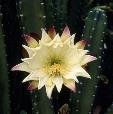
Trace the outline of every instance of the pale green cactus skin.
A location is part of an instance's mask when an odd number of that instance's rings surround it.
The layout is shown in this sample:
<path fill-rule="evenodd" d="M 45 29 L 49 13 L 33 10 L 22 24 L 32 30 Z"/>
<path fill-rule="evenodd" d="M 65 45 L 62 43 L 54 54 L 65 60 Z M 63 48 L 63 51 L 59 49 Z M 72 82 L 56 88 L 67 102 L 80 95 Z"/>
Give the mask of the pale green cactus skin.
<path fill-rule="evenodd" d="M 9 114 L 10 113 L 10 109 L 9 104 L 10 104 L 9 99 L 9 90 L 8 79 L 8 75 L 7 62 L 6 57 L 5 44 L 3 32 L 2 27 L 2 17 L 0 14 L 0 113 L 3 114 Z"/>
<path fill-rule="evenodd" d="M 74 114 L 86 114 L 91 113 L 94 99 L 96 92 L 97 85 L 98 81 L 101 71 L 101 65 L 102 55 L 103 46 L 104 34 L 106 27 L 107 20 L 106 18 L 106 14 L 103 10 L 96 8 L 94 8 L 89 12 L 87 17 L 85 21 L 84 31 L 83 32 L 82 39 L 86 40 L 88 42 L 87 47 L 87 48 L 90 52 L 95 54 L 97 58 L 97 60 L 93 62 L 88 65 L 88 72 L 91 76 L 91 79 L 82 79 L 81 77 L 79 84 L 77 88 L 77 93 L 73 94 L 71 94 L 71 108 L 72 106 L 71 113 Z"/>

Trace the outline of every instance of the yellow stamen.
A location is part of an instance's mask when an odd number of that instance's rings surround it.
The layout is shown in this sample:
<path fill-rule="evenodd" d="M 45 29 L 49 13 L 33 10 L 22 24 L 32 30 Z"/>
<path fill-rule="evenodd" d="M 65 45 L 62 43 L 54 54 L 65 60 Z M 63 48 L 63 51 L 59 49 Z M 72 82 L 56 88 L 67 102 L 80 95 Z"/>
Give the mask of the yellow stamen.
<path fill-rule="evenodd" d="M 53 66 L 52 64 L 49 70 L 49 74 L 52 75 L 56 75 L 60 74 L 61 70 L 61 65 L 59 64 L 54 63 Z"/>

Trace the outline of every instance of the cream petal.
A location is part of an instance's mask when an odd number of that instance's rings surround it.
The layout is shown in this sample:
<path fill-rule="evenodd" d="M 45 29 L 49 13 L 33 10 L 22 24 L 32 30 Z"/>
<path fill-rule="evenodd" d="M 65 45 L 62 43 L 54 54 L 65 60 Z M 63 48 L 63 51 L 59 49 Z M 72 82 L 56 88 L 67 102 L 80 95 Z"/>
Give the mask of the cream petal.
<path fill-rule="evenodd" d="M 85 45 L 86 45 L 86 41 L 84 40 L 82 40 L 80 41 L 75 44 L 75 48 L 80 49 L 84 49 Z"/>
<path fill-rule="evenodd" d="M 57 45 L 57 47 L 56 48 L 52 48 L 51 53 L 53 54 L 53 58 L 54 56 L 57 57 L 58 57 L 58 58 L 63 60 L 65 52 L 64 48 L 65 49 L 66 48 L 59 46 L 61 45 Z M 62 57 L 63 57 L 63 58 L 62 59 Z"/>
<path fill-rule="evenodd" d="M 61 39 L 58 33 L 54 38 L 54 40 L 53 38 L 54 43 L 62 43 Z"/>
<path fill-rule="evenodd" d="M 70 49 L 64 50 L 66 51 L 64 60 L 67 65 L 75 65 L 80 63 L 84 56 L 88 51 L 88 50 L 77 49 L 73 48 L 74 49 L 68 48 Z M 71 60 L 70 61 L 70 59 L 71 59 Z"/>
<path fill-rule="evenodd" d="M 79 82 L 74 72 L 73 71 L 69 71 L 71 72 L 67 72 L 64 76 L 63 75 L 64 79 L 72 79 L 76 81 L 78 83 Z"/>
<path fill-rule="evenodd" d="M 33 71 L 35 72 L 31 72 L 22 82 L 33 81 L 33 80 L 38 81 L 39 80 L 39 76 L 38 76 L 37 72 Z"/>
<path fill-rule="evenodd" d="M 76 76 L 80 76 L 88 78 L 91 78 L 89 74 L 79 65 L 75 65 L 71 70 L 71 73 L 72 71 L 75 75 Z"/>
<path fill-rule="evenodd" d="M 18 64 L 11 69 L 13 71 L 18 71 L 16 70 L 21 71 L 29 72 L 29 74 L 32 70 L 31 68 L 30 70 L 29 64 L 27 62 L 23 62 L 19 64 Z"/>
<path fill-rule="evenodd" d="M 32 56 L 34 57 L 29 58 L 25 58 L 21 60 L 29 64 L 29 68 L 34 69 L 38 69 L 43 66 L 41 62 L 40 64 L 40 60 L 39 62 L 38 59 L 36 55 L 36 54 Z"/>
<path fill-rule="evenodd" d="M 85 55 L 81 61 L 80 64 L 81 66 L 86 64 L 97 59 L 96 57 L 89 55 Z"/>
<path fill-rule="evenodd" d="M 51 86 L 47 86 L 46 84 L 45 88 L 46 86 L 46 92 L 49 99 L 51 98 L 51 96 L 53 89 L 55 85 L 54 84 Z"/>
<path fill-rule="evenodd" d="M 59 93 L 61 91 L 63 82 L 63 78 L 60 76 L 54 76 L 53 80 L 52 80 L 54 84 L 55 84 L 58 91 Z"/>
<path fill-rule="evenodd" d="M 61 38 L 62 42 L 63 42 L 69 38 L 70 36 L 70 31 L 67 25 L 64 29 L 63 34 L 62 32 Z"/>
<path fill-rule="evenodd" d="M 29 47 L 34 48 L 38 47 L 39 45 L 37 41 L 33 38 L 31 36 L 25 35 L 24 36 L 26 41 Z"/>
<path fill-rule="evenodd" d="M 67 79 L 69 80 L 64 79 L 64 85 L 68 88 L 72 90 L 74 93 L 76 90 L 75 82 L 76 81 L 72 80 Z"/>
<path fill-rule="evenodd" d="M 29 57 L 32 57 L 34 53 L 33 49 L 27 46 L 23 45 L 22 45 L 28 53 Z"/>
<path fill-rule="evenodd" d="M 62 47 L 61 45 L 63 44 L 59 45 L 61 44 L 57 44 L 57 46 L 55 48 L 51 46 L 52 47 L 51 50 L 51 54 L 53 57 L 57 57 L 62 58 L 63 57 L 64 58 L 65 53 L 66 55 L 66 50 L 69 48 L 65 46 Z M 56 45 L 56 44 L 55 43 L 55 45 Z"/>
<path fill-rule="evenodd" d="M 64 41 L 64 45 L 74 46 L 74 42 L 75 34 L 74 34 L 66 40 Z"/>
<path fill-rule="evenodd" d="M 22 59 L 24 61 L 29 63 L 30 68 L 37 69 L 41 68 L 42 67 L 47 63 L 44 63 L 48 61 L 47 60 L 51 54 L 51 50 L 47 47 L 44 46 L 39 49 L 35 51 L 34 55 L 30 58 Z"/>
<path fill-rule="evenodd" d="M 74 45 L 75 34 L 73 34 L 70 38 L 70 45 Z"/>
<path fill-rule="evenodd" d="M 42 70 L 44 69 L 40 70 L 42 69 L 37 70 L 37 69 L 33 71 L 22 81 L 24 82 L 32 80 L 36 80 L 37 81 L 38 79 L 39 82 L 38 89 L 41 89 L 47 81 L 49 77 L 49 75 Z"/>
<path fill-rule="evenodd" d="M 49 43 L 51 40 L 52 42 L 52 40 L 43 28 L 41 29 L 42 31 L 42 37 L 39 43 L 40 45 Z"/>
<path fill-rule="evenodd" d="M 49 46 L 54 46 L 52 47 L 57 48 L 59 46 L 61 46 L 62 48 L 63 44 L 59 35 L 58 33 L 54 38 L 49 44 Z"/>
<path fill-rule="evenodd" d="M 49 75 L 47 73 L 41 72 L 43 73 L 39 76 L 39 80 L 38 89 L 41 89 L 47 82 L 49 78 Z"/>

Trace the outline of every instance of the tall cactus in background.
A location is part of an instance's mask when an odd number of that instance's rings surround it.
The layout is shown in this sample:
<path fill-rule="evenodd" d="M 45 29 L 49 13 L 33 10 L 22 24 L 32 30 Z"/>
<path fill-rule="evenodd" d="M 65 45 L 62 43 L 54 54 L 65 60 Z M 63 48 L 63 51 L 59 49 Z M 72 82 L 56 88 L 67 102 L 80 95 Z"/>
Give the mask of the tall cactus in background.
<path fill-rule="evenodd" d="M 8 96 L 9 92 L 8 87 L 9 89 L 8 82 L 8 72 L 6 59 L 5 44 L 4 45 L 5 41 L 4 43 L 4 37 L 2 29 L 2 13 L 0 13 L 0 113 L 3 114 L 9 114 L 10 113 L 9 102 L 9 94 Z"/>
<path fill-rule="evenodd" d="M 45 25 L 47 28 L 51 26 L 51 25 L 56 27 L 56 30 L 59 32 L 61 32 L 62 27 L 66 24 L 67 20 L 67 12 L 68 14 L 67 10 L 68 4 L 68 0 L 54 0 L 56 1 L 52 0 L 45 0 L 44 2 L 45 10 L 46 20 L 45 21 L 46 25 Z"/>
<path fill-rule="evenodd" d="M 46 17 L 44 13 L 44 2 L 42 1 L 36 0 L 32 1 L 24 0 L 23 1 L 19 0 L 17 3 L 17 7 L 18 15 L 21 20 L 21 29 L 23 29 L 23 33 L 27 34 L 28 33 L 32 32 L 39 33 L 41 32 L 41 28 L 45 26 L 45 21 Z M 43 88 L 43 89 L 37 92 L 38 91 L 33 92 L 31 97 L 33 105 L 32 103 L 32 110 L 33 114 L 39 114 L 37 113 L 46 114 L 44 113 L 49 114 L 53 114 L 53 109 L 52 111 L 53 106 L 52 106 L 50 101 L 47 97 L 46 95 L 45 88 Z M 39 39 L 40 38 L 36 39 L 39 40 Z M 44 109 L 42 108 L 45 107 Z"/>
<path fill-rule="evenodd" d="M 22 28 L 25 33 L 35 32 L 38 33 L 36 32 L 40 33 L 40 29 L 45 26 L 44 25 L 44 24 L 46 16 L 45 17 L 44 10 L 44 5 L 43 1 L 39 0 L 35 0 L 31 1 L 25 0 L 21 1 L 23 0 L 18 0 L 17 3 L 17 7 L 18 17 L 20 18 L 21 22 L 21 30 Z"/>
<path fill-rule="evenodd" d="M 88 14 L 88 16 L 85 21 L 84 31 L 83 32 L 82 39 L 87 40 L 88 42 L 88 44 L 87 49 L 91 52 L 95 54 L 96 54 L 97 58 L 98 58 L 96 62 L 90 64 L 88 67 L 89 74 L 91 75 L 91 79 L 89 80 L 85 80 L 85 81 L 81 79 L 80 83 L 79 81 L 78 89 L 76 94 L 71 94 L 71 108 L 72 114 L 90 114 L 92 110 L 93 103 L 96 91 L 98 80 L 101 74 L 101 64 L 102 58 L 103 44 L 104 34 L 106 26 L 106 16 L 105 11 L 97 8 L 93 8 Z"/>

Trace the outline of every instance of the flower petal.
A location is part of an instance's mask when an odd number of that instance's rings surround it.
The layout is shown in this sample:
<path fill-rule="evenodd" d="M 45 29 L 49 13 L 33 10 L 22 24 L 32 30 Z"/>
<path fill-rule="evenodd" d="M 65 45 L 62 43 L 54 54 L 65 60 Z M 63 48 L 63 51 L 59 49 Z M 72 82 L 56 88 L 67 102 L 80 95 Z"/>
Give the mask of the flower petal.
<path fill-rule="evenodd" d="M 76 90 L 75 81 L 73 80 L 68 80 L 64 79 L 64 85 L 68 88 L 72 90 L 74 93 Z"/>
<path fill-rule="evenodd" d="M 34 48 L 38 47 L 39 45 L 37 41 L 33 38 L 31 36 L 25 35 L 24 36 L 26 41 L 29 47 Z"/>
<path fill-rule="evenodd" d="M 62 42 L 63 42 L 69 38 L 70 36 L 70 31 L 67 25 L 64 29 L 63 34 L 62 32 L 61 38 Z"/>
<path fill-rule="evenodd" d="M 41 29 L 42 31 L 42 37 L 39 43 L 40 45 L 44 45 L 50 42 L 51 40 L 52 42 L 52 40 L 43 28 Z"/>
<path fill-rule="evenodd" d="M 22 45 L 24 48 L 28 53 L 29 57 L 32 57 L 34 53 L 33 49 L 27 46 L 23 45 Z"/>
<path fill-rule="evenodd" d="M 73 49 L 70 48 L 64 51 L 67 53 L 65 53 L 65 57 L 64 60 L 67 65 L 75 65 L 80 63 L 84 56 L 88 51 L 88 50 L 79 49 L 71 48 Z M 71 59 L 71 60 L 70 61 L 70 59 Z"/>
<path fill-rule="evenodd" d="M 56 37 L 56 32 L 54 28 L 54 26 L 50 27 L 48 31 L 48 35 L 49 35 L 51 39 L 54 39 L 55 35 Z"/>
<path fill-rule="evenodd" d="M 81 66 L 86 64 L 97 59 L 96 57 L 89 55 L 85 55 L 82 60 L 80 64 L 81 64 Z"/>
<path fill-rule="evenodd" d="M 75 35 L 74 33 L 70 38 L 70 45 L 72 45 L 73 47 L 74 43 Z"/>
<path fill-rule="evenodd" d="M 75 44 L 75 47 L 78 49 L 84 49 L 85 45 L 86 45 L 86 41 L 82 40 L 78 42 Z"/>
<path fill-rule="evenodd" d="M 45 64 L 46 66 L 46 62 L 48 58 L 51 54 L 51 50 L 47 47 L 46 46 L 42 46 L 40 49 L 36 50 L 35 51 L 34 55 L 32 57 L 28 58 L 22 59 L 24 62 L 28 62 L 30 67 L 33 69 L 38 69 L 44 66 Z"/>
<path fill-rule="evenodd" d="M 41 76 L 39 73 L 39 80 L 38 89 L 41 89 L 47 82 L 49 78 L 49 75 L 46 73 L 42 72 Z"/>
<path fill-rule="evenodd" d="M 58 33 L 54 38 L 49 44 L 49 45 L 55 47 L 53 48 L 58 48 L 56 47 L 61 46 L 62 48 L 63 44 L 59 35 Z"/>
<path fill-rule="evenodd" d="M 45 88 L 46 86 L 46 92 L 49 99 L 51 98 L 51 96 L 53 89 L 55 85 L 54 84 L 51 86 L 47 86 L 46 84 Z"/>
<path fill-rule="evenodd" d="M 75 34 L 73 34 L 73 35 L 68 38 L 68 39 L 64 41 L 64 44 L 66 44 L 70 46 L 74 46 L 74 42 Z"/>
<path fill-rule="evenodd" d="M 65 79 L 72 79 L 78 83 L 79 82 L 74 72 L 72 71 L 71 71 L 67 73 L 63 76 L 64 78 Z"/>
<path fill-rule="evenodd" d="M 55 76 L 53 79 L 53 83 L 55 84 L 58 91 L 59 92 L 60 92 L 62 88 L 63 80 L 61 76 Z"/>
<path fill-rule="evenodd" d="M 79 65 L 75 65 L 71 70 L 71 73 L 72 71 L 75 75 L 76 76 L 80 76 L 88 78 L 91 78 L 89 74 Z"/>
<path fill-rule="evenodd" d="M 14 71 L 18 71 L 17 70 L 21 71 L 25 71 L 30 73 L 32 70 L 31 68 L 30 70 L 29 64 L 27 62 L 23 62 L 15 66 L 10 70 Z"/>
<path fill-rule="evenodd" d="M 22 82 L 32 81 L 35 80 L 33 81 L 38 81 L 39 79 L 37 72 L 33 71 L 35 72 L 31 72 Z"/>

